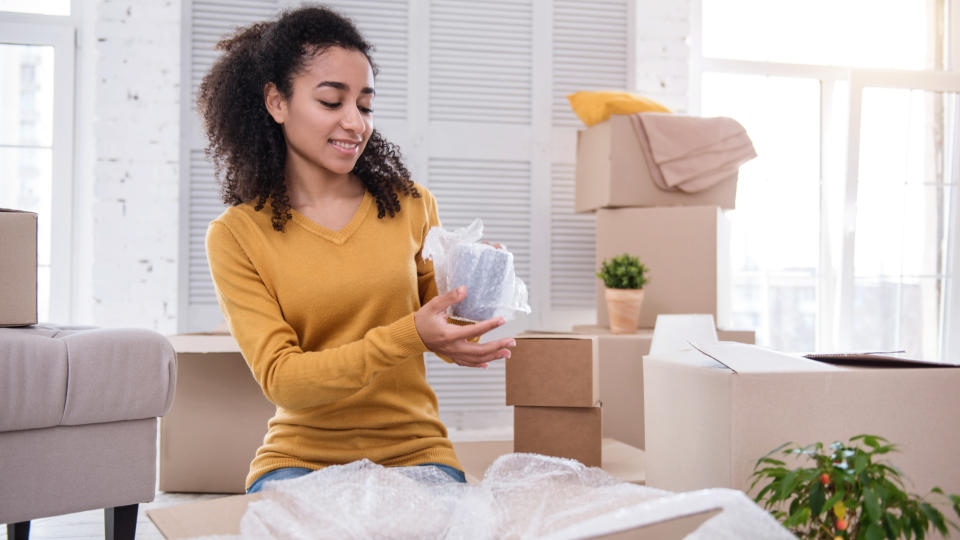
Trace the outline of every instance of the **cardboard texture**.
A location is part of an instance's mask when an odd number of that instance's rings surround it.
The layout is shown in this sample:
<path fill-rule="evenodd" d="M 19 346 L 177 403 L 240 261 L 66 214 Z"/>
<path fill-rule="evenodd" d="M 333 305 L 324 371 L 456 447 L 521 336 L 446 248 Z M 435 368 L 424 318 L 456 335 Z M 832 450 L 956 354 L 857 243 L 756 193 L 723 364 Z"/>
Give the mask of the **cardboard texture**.
<path fill-rule="evenodd" d="M 536 407 L 514 406 L 514 452 L 525 452 L 574 459 L 588 466 L 599 467 L 602 462 L 602 409 L 598 407 Z"/>
<path fill-rule="evenodd" d="M 159 490 L 169 492 L 242 493 L 249 466 L 267 430 L 267 422 L 275 413 L 276 407 L 266 399 L 247 366 L 234 339 L 229 335 L 196 334 L 167 337 L 177 352 L 178 376 L 173 408 L 160 420 Z"/>
<path fill-rule="evenodd" d="M 911 492 L 926 494 L 936 484 L 949 493 L 960 493 L 960 468 L 955 465 L 960 451 L 960 439 L 955 412 L 960 410 L 960 367 L 899 367 L 873 368 L 839 367 L 748 345 L 721 343 L 690 350 L 644 357 L 644 376 L 647 482 L 651 487 L 681 491 L 723 486 L 748 491 L 755 461 L 783 443 L 791 441 L 800 444 L 846 440 L 863 432 L 882 436 L 899 446 L 900 451 L 889 456 L 889 461 L 904 473 Z"/>
<path fill-rule="evenodd" d="M 33 325 L 38 323 L 37 294 L 37 237 L 38 217 L 36 213 L 0 208 L 0 327 Z"/>
<path fill-rule="evenodd" d="M 729 220 L 717 207 L 683 206 L 685 207 L 600 209 L 597 213 L 596 232 L 596 269 L 602 261 L 625 252 L 638 257 L 647 266 L 650 282 L 644 287 L 645 295 L 639 322 L 640 328 L 653 328 L 658 314 L 712 314 L 718 327 L 729 327 L 731 316 L 729 304 L 730 285 L 729 254 Z M 596 281 L 598 326 L 608 327 L 609 323 L 602 279 Z"/>
<path fill-rule="evenodd" d="M 522 334 L 516 337 L 517 346 L 512 350 L 510 358 L 506 360 L 506 404 L 525 406 L 590 407 L 599 405 L 601 399 L 597 347 L 597 340 L 593 336 L 557 333 L 553 334 Z"/>
<path fill-rule="evenodd" d="M 622 481 L 641 485 L 645 485 L 645 459 L 644 452 L 640 449 L 611 438 L 603 438 L 601 444 L 602 461 L 601 468 L 612 476 Z M 513 452 L 513 441 L 505 440 L 503 441 L 483 441 L 453 442 L 454 449 L 468 479 L 477 482 L 481 481 L 488 467 L 500 456 Z"/>
<path fill-rule="evenodd" d="M 636 133 L 628 116 L 615 115 L 609 120 L 579 131 L 577 138 L 577 160 L 575 172 L 575 212 L 589 212 L 601 208 L 628 207 L 713 206 L 729 209 L 735 208 L 737 181 L 736 174 L 708 189 L 694 193 L 662 190 L 653 182 Z"/>
<path fill-rule="evenodd" d="M 239 535 L 241 528 L 241 521 L 248 505 L 253 501 L 269 497 L 269 493 L 246 494 L 149 510 L 145 512 L 166 540 L 174 540 L 209 535 Z M 615 540 L 667 540 L 684 538 L 705 522 L 719 513 L 721 509 L 709 509 L 615 532 L 591 537 Z"/>

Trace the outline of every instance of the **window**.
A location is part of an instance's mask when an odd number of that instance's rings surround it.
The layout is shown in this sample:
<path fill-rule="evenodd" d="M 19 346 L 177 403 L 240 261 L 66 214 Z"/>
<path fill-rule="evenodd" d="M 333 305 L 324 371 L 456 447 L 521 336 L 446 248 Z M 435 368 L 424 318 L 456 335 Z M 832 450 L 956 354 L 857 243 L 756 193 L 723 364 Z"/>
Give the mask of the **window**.
<path fill-rule="evenodd" d="M 733 230 L 734 325 L 757 328 L 759 343 L 794 351 L 842 349 L 905 350 L 912 356 L 947 360 L 949 335 L 960 333 L 960 314 L 949 308 L 956 303 L 951 281 L 960 271 L 954 260 L 960 208 L 956 203 L 957 75 L 944 71 L 947 61 L 948 0 L 911 0 L 772 3 L 759 0 L 701 0 L 694 49 L 694 109 L 704 116 L 731 116 L 743 124 L 757 147 L 758 158 L 742 167 Z"/>
<path fill-rule="evenodd" d="M 69 15 L 69 0 L 43 2 L 0 0 L 0 141 L 0 206 L 38 212 L 38 316 L 40 321 L 70 321 L 71 278 L 70 223 L 72 201 L 74 65 L 74 29 Z M 42 13 L 38 14 L 9 13 L 13 11 Z"/>

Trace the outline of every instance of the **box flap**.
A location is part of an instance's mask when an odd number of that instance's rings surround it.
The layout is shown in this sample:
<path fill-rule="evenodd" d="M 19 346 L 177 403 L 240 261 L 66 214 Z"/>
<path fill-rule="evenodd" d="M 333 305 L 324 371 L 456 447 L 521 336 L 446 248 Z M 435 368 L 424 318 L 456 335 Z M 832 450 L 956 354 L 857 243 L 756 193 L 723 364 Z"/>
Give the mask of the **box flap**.
<path fill-rule="evenodd" d="M 753 345 L 749 345 L 735 342 L 719 342 L 702 344 L 690 343 L 698 351 L 722 364 L 735 373 L 764 373 L 810 371 L 827 371 L 841 369 L 831 365 L 813 361 L 799 356 L 795 356 Z"/>
<path fill-rule="evenodd" d="M 709 314 L 659 314 L 657 317 L 650 348 L 651 354 L 667 353 L 688 348 L 689 342 L 694 342 L 706 344 L 711 343 L 716 343 L 718 339 L 713 316 Z"/>
<path fill-rule="evenodd" d="M 953 364 L 908 358 L 897 353 L 879 352 L 849 352 L 845 353 L 812 353 L 803 355 L 807 358 L 820 362 L 831 364 L 859 367 L 871 367 L 904 368 L 921 367 L 960 368 L 960 364 Z"/>
<path fill-rule="evenodd" d="M 177 353 L 219 353 L 240 352 L 239 346 L 234 338 L 230 335 L 203 333 L 195 334 L 182 334 L 167 336 L 168 341 L 171 343 Z"/>
<path fill-rule="evenodd" d="M 148 510 L 147 515 L 164 537 L 169 540 L 207 535 L 238 535 L 240 531 L 240 523 L 249 503 L 264 497 L 265 493 L 253 493 L 253 494 L 233 496 Z"/>

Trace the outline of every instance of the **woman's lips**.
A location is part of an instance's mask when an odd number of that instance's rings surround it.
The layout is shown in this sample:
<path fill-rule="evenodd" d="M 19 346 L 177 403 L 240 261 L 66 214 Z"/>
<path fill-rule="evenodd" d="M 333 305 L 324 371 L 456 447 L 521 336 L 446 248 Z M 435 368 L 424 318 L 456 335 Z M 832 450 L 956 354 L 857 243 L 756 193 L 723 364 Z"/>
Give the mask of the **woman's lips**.
<path fill-rule="evenodd" d="M 338 140 L 330 139 L 329 142 L 337 151 L 345 155 L 353 156 L 358 152 L 359 144 L 358 142 L 352 141 Z"/>

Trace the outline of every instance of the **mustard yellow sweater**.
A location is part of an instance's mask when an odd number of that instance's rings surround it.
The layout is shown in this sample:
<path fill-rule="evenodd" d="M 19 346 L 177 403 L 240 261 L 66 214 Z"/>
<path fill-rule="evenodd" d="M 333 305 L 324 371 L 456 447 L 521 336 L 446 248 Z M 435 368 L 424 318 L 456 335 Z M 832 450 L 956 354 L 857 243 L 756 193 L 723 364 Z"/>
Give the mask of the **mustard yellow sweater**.
<path fill-rule="evenodd" d="M 248 364 L 266 397 L 278 406 L 262 445 L 257 452 L 245 482 L 247 487 L 267 471 L 283 467 L 321 468 L 365 458 L 387 467 L 437 462 L 461 469 L 438 413 L 437 398 L 425 379 L 423 353 L 427 350 L 415 329 L 413 313 L 436 294 L 432 264 L 419 255 L 429 228 L 439 223 L 435 199 L 424 186 L 417 186 L 422 198 L 401 197 L 401 212 L 378 220 L 374 197 L 367 191 L 353 219 L 340 231 L 327 230 L 294 210 L 284 233 L 272 229 L 270 203 L 257 213 L 251 203 L 231 207 L 210 224 L 205 244 L 219 304 Z"/>

